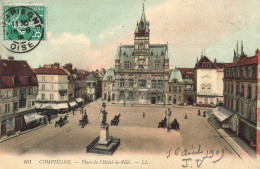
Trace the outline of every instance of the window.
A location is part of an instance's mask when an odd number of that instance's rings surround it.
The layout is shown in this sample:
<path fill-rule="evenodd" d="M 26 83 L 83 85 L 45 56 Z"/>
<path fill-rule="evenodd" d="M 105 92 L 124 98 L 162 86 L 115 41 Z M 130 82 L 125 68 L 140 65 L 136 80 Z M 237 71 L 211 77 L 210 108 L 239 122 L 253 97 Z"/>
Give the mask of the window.
<path fill-rule="evenodd" d="M 33 88 L 29 88 L 27 89 L 28 91 L 28 95 L 31 95 L 33 92 Z"/>
<path fill-rule="evenodd" d="M 104 100 L 106 100 L 106 93 L 104 93 Z"/>
<path fill-rule="evenodd" d="M 129 79 L 129 87 L 132 88 L 133 86 L 133 79 Z"/>
<path fill-rule="evenodd" d="M 115 99 L 115 95 L 116 94 L 112 93 L 112 98 L 113 102 Z"/>
<path fill-rule="evenodd" d="M 50 94 L 50 100 L 53 101 L 54 99 L 54 95 L 52 94 Z"/>
<path fill-rule="evenodd" d="M 124 68 L 128 68 L 126 69 L 130 68 L 130 61 L 125 61 L 125 64 Z"/>
<path fill-rule="evenodd" d="M 231 84 L 231 94 L 233 94 L 233 84 Z"/>
<path fill-rule="evenodd" d="M 33 102 L 32 100 L 32 106 L 36 105 L 35 104 L 34 100 Z"/>
<path fill-rule="evenodd" d="M 244 85 L 242 84 L 241 96 L 244 97 Z"/>
<path fill-rule="evenodd" d="M 45 76 L 42 76 L 42 81 L 45 82 Z"/>
<path fill-rule="evenodd" d="M 253 76 L 253 68 L 251 67 L 249 67 L 249 78 L 252 78 Z"/>
<path fill-rule="evenodd" d="M 26 88 L 21 88 L 19 91 L 19 108 L 27 107 L 26 106 Z"/>
<path fill-rule="evenodd" d="M 169 92 L 171 92 L 171 88 L 173 87 L 169 86 Z"/>
<path fill-rule="evenodd" d="M 146 80 L 139 80 L 139 87 L 143 88 L 146 87 Z"/>
<path fill-rule="evenodd" d="M 178 101 L 181 101 L 181 96 L 178 96 Z"/>
<path fill-rule="evenodd" d="M 129 97 L 128 95 L 129 99 L 129 100 L 133 100 L 134 96 L 133 98 L 133 92 L 129 92 Z"/>
<path fill-rule="evenodd" d="M 14 94 L 13 95 L 14 97 L 18 96 L 18 89 L 14 89 Z"/>
<path fill-rule="evenodd" d="M 5 113 L 9 113 L 10 111 L 10 104 L 8 103 L 9 104 L 5 104 Z"/>
<path fill-rule="evenodd" d="M 237 67 L 237 76 L 239 79 L 240 75 L 240 69 L 241 68 Z"/>
<path fill-rule="evenodd" d="M 242 68 L 243 72 L 243 78 L 246 78 L 246 68 L 244 67 Z"/>
<path fill-rule="evenodd" d="M 120 87 L 124 87 L 125 81 L 124 79 L 120 79 Z"/>
<path fill-rule="evenodd" d="M 236 94 L 238 95 L 240 90 L 240 86 L 238 82 L 236 85 Z"/>
<path fill-rule="evenodd" d="M 16 76 L 14 78 L 14 84 L 17 84 L 19 82 L 19 78 L 20 77 Z"/>
<path fill-rule="evenodd" d="M 179 93 L 181 93 L 181 86 L 179 86 Z"/>
<path fill-rule="evenodd" d="M 18 102 L 14 102 L 14 111 L 18 111 Z"/>
<path fill-rule="evenodd" d="M 152 80 L 151 82 L 152 86 L 152 88 L 156 88 L 156 80 Z"/>
<path fill-rule="evenodd" d="M 159 60 L 156 60 L 155 63 L 155 68 L 159 68 Z"/>
<path fill-rule="evenodd" d="M 124 91 L 120 91 L 120 100 L 123 100 L 125 98 Z"/>
<path fill-rule="evenodd" d="M 45 94 L 43 92 L 41 95 L 41 100 L 45 100 Z"/>
<path fill-rule="evenodd" d="M 173 92 L 176 93 L 177 93 L 177 86 L 173 86 Z"/>
<path fill-rule="evenodd" d="M 169 101 L 171 101 L 171 96 L 169 96 Z"/>
<path fill-rule="evenodd" d="M 248 85 L 248 99 L 249 99 L 253 98 L 251 96 L 252 90 L 250 85 Z"/>
<path fill-rule="evenodd" d="M 64 100 L 65 99 L 65 95 L 63 94 L 61 94 L 61 100 Z"/>
<path fill-rule="evenodd" d="M 45 84 L 42 84 L 42 90 L 45 90 Z"/>
<path fill-rule="evenodd" d="M 30 107 L 31 109 L 31 101 L 28 101 L 28 105 L 27 103 L 29 109 Z"/>

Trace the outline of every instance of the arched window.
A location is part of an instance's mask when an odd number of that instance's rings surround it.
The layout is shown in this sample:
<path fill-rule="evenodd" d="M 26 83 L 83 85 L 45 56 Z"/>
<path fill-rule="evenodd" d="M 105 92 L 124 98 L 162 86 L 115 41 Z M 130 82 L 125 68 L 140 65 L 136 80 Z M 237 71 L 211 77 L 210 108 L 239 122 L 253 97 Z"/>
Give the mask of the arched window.
<path fill-rule="evenodd" d="M 155 68 L 159 68 L 159 60 L 155 60 Z"/>

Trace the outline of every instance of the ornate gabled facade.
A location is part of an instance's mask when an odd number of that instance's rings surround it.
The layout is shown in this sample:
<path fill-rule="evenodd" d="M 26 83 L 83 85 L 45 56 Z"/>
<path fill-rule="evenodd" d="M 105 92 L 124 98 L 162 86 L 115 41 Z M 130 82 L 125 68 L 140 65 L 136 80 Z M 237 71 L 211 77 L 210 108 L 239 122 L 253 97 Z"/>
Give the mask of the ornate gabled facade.
<path fill-rule="evenodd" d="M 115 92 L 116 94 L 115 99 L 117 102 L 124 101 L 128 102 L 149 103 L 168 103 L 168 87 L 169 69 L 168 46 L 167 44 L 150 44 L 150 34 L 149 23 L 146 19 L 144 8 L 139 22 L 137 22 L 136 28 L 134 34 L 134 45 L 121 45 L 118 47 L 115 62 Z"/>
<path fill-rule="evenodd" d="M 217 63 L 217 61 L 212 62 L 208 57 L 204 56 L 198 61 L 199 62 L 195 65 L 194 72 L 194 89 L 196 92 L 196 102 L 197 106 L 210 107 L 216 107 L 219 103 L 223 103 L 223 73 L 224 67 L 225 67 L 230 64 L 228 63 Z"/>

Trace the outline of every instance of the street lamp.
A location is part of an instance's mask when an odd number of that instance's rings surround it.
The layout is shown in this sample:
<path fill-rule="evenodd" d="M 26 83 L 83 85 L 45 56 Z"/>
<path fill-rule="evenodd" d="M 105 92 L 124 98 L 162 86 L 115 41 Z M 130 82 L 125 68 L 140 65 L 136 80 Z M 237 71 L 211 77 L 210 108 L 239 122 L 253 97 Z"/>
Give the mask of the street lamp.
<path fill-rule="evenodd" d="M 168 108 L 168 114 L 167 112 L 168 117 L 168 121 L 167 132 L 170 132 L 170 117 L 172 114 L 172 110 L 171 112 L 170 108 Z"/>

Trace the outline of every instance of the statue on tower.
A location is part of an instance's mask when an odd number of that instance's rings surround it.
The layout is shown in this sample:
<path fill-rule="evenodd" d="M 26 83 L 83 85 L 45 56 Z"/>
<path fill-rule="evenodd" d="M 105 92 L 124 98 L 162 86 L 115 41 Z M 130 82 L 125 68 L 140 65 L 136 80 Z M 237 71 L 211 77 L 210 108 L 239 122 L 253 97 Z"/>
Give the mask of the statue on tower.
<path fill-rule="evenodd" d="M 106 110 L 105 111 L 106 105 L 104 102 L 102 105 L 102 107 L 100 111 L 101 112 L 103 116 L 102 117 L 101 125 L 107 125 L 106 120 L 107 122 L 107 114 L 108 114 Z"/>

